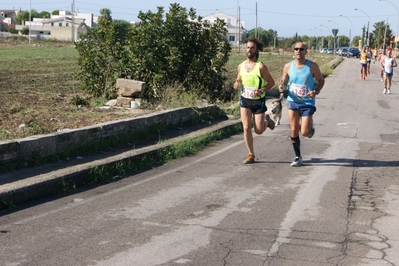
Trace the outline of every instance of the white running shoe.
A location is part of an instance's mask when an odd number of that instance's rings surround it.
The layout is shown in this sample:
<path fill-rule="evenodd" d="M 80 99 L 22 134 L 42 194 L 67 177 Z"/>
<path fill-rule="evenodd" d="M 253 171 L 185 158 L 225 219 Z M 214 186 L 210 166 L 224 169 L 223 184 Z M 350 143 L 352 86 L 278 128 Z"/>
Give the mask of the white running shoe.
<path fill-rule="evenodd" d="M 384 94 L 386 94 L 387 90 L 388 89 L 384 88 L 383 93 Z"/>
<path fill-rule="evenodd" d="M 388 94 L 391 94 L 391 90 L 389 88 L 387 91 Z"/>
<path fill-rule="evenodd" d="M 292 162 L 290 166 L 295 167 L 299 167 L 303 165 L 303 162 L 302 157 L 296 157 L 294 161 Z"/>

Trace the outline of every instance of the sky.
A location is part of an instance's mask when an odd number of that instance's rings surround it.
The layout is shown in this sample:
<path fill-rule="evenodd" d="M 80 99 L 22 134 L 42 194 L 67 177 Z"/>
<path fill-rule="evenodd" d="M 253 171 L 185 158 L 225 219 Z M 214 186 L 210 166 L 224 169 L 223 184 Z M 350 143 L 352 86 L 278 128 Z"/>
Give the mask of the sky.
<path fill-rule="evenodd" d="M 171 3 L 179 3 L 183 8 L 195 8 L 197 15 L 204 16 L 220 11 L 244 20 L 247 31 L 253 29 L 257 26 L 265 30 L 276 30 L 279 37 L 291 37 L 295 35 L 322 36 L 332 35 L 332 29 L 338 29 L 338 35 L 344 35 L 353 37 L 362 35 L 362 28 L 369 24 L 370 31 L 374 30 L 373 23 L 384 21 L 389 24 L 393 34 L 397 34 L 399 23 L 399 2 L 395 0 L 336 0 L 332 1 L 322 0 L 273 0 L 257 0 L 178 0 L 174 1 L 166 0 L 146 0 L 142 1 L 128 0 L 75 0 L 75 10 L 84 13 L 92 13 L 97 17 L 101 8 L 110 8 L 112 18 L 138 22 L 137 14 L 141 11 L 145 12 L 149 11 L 156 12 L 158 6 L 164 7 L 164 11 L 168 12 Z M 71 10 L 73 0 L 66 1 L 62 0 L 2 0 L 0 4 L 0 9 L 19 9 L 28 11 L 30 7 L 36 11 Z"/>

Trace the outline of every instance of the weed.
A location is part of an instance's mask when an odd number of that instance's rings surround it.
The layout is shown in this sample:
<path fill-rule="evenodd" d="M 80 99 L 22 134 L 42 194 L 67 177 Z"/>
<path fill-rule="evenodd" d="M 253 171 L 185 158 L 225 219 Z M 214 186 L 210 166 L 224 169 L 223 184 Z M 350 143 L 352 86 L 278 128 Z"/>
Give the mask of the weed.
<path fill-rule="evenodd" d="M 75 95 L 70 101 L 70 103 L 76 106 L 88 106 L 89 104 L 89 102 L 85 99 L 79 96 L 80 95 Z"/>
<path fill-rule="evenodd" d="M 4 205 L 6 209 L 14 209 L 18 207 L 12 202 L 14 201 L 2 201 L 3 207 Z"/>
<path fill-rule="evenodd" d="M 240 123 L 238 125 L 223 129 L 181 142 L 176 143 L 161 149 L 147 153 L 141 156 L 137 156 L 120 161 L 114 164 L 99 167 L 95 167 L 90 170 L 90 175 L 92 178 L 93 182 L 102 183 L 108 183 L 130 175 L 136 174 L 142 171 L 158 166 L 185 156 L 194 154 L 215 142 L 243 131 Z"/>

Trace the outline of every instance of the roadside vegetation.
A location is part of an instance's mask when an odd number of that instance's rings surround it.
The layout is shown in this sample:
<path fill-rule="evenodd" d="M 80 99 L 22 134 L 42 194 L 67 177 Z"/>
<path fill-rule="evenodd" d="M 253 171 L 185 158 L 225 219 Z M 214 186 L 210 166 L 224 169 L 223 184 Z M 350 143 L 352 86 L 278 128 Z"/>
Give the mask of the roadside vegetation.
<path fill-rule="evenodd" d="M 162 109 L 166 109 L 197 105 L 201 98 L 188 92 L 184 92 L 182 87 L 169 86 L 165 88 L 159 100 L 155 99 L 142 106 L 141 114 L 126 108 L 112 108 L 106 111 L 99 109 L 109 100 L 101 97 L 95 97 L 84 91 L 76 75 L 79 70 L 78 62 L 79 55 L 73 44 L 47 41 L 33 42 L 30 46 L 26 38 L 2 38 L 0 42 L 0 56 L 5 63 L 0 66 L 1 105 L 0 112 L 0 140 L 10 140 L 35 135 L 52 133 L 66 129 L 72 129 L 109 121 L 133 117 Z M 224 101 L 218 101 L 218 105 L 222 108 L 229 107 L 237 103 L 239 94 L 231 88 L 236 76 L 238 64 L 246 58 L 243 50 L 232 51 L 225 68 L 225 80 L 223 84 Z M 267 52 L 261 53 L 261 58 L 266 64 L 275 80 L 278 81 L 281 75 L 283 65 L 292 59 L 292 52 L 280 52 L 269 47 Z M 316 53 L 308 53 L 308 58 L 317 62 L 322 66 L 333 59 L 333 55 Z M 328 67 L 323 70 L 327 76 L 329 71 Z"/>
<path fill-rule="evenodd" d="M 201 105 L 205 103 L 216 104 L 224 115 L 233 113 L 238 119 L 239 109 L 238 102 L 239 92 L 231 88 L 236 77 L 238 64 L 246 59 L 244 45 L 238 50 L 226 45 L 224 24 L 221 20 L 214 26 L 205 24 L 198 28 L 194 25 L 188 24 L 192 28 L 182 36 L 169 30 L 179 28 L 165 21 L 158 20 L 164 15 L 162 9 L 157 13 L 140 14 L 143 21 L 147 21 L 147 25 L 142 25 L 143 32 L 138 31 L 120 21 L 112 21 L 108 10 L 102 10 L 102 17 L 99 22 L 100 26 L 84 35 L 82 41 L 73 44 L 64 42 L 48 41 L 33 41 L 29 43 L 25 37 L 12 37 L 0 39 L 0 56 L 4 62 L 0 67 L 0 85 L 2 89 L 0 97 L 0 141 L 4 141 L 88 126 L 100 123 L 134 117 L 165 109 Z M 105 167 L 92 169 L 92 182 L 110 182 L 145 169 L 194 153 L 216 141 L 242 131 L 240 127 L 236 126 L 225 131 L 220 131 L 170 146 L 147 156 Z M 68 160 L 76 156 L 87 155 L 128 144 L 132 145 L 132 138 L 142 141 L 133 144 L 142 145 L 156 141 L 166 141 L 158 137 L 164 132 L 159 129 L 148 129 L 142 137 L 134 136 L 118 136 L 119 143 L 109 142 L 69 151 L 57 155 L 28 162 L 3 165 L 0 169 L 1 173 L 51 162 Z M 115 84 L 116 78 L 128 78 L 145 81 L 148 87 L 139 112 L 129 108 L 115 107 L 105 110 L 101 108 L 109 100 L 116 96 Z M 292 60 L 293 54 L 290 48 L 268 47 L 260 55 L 260 59 L 267 65 L 273 77 L 278 85 L 284 64 Z M 326 64 L 334 59 L 334 55 L 309 52 L 307 57 L 320 65 L 325 76 L 331 73 L 333 69 Z M 187 22 L 183 10 L 177 5 L 175 12 L 166 16 L 175 16 L 171 21 Z M 203 28 L 207 29 L 205 41 L 197 43 L 193 41 L 182 47 L 182 40 L 203 38 Z M 61 192 L 68 192 L 76 189 L 76 185 L 63 182 Z M 154 38 L 158 35 L 174 37 L 168 38 L 166 44 Z M 198 122 L 206 123 L 212 120 L 201 115 Z M 140 42 L 141 38 L 148 37 L 149 32 L 154 34 L 146 42 Z M 273 90 L 278 95 L 276 87 L 268 94 L 269 98 L 273 97 Z M 128 33 L 131 38 L 128 42 L 122 33 Z M 196 16 L 191 12 L 192 19 Z M 293 45 L 296 40 L 291 40 Z"/>
<path fill-rule="evenodd" d="M 211 25 L 196 15 L 193 9 L 188 10 L 175 3 L 166 15 L 161 7 L 157 13 L 139 13 L 140 27 L 135 27 L 123 21 L 112 20 L 110 9 L 102 9 L 97 27 L 90 29 L 75 43 L 58 42 L 45 40 L 28 42 L 24 37 L 12 37 L 0 39 L 0 55 L 4 63 L 0 67 L 1 104 L 0 115 L 0 140 L 8 140 L 78 128 L 103 122 L 137 116 L 155 111 L 185 106 L 194 106 L 200 103 L 218 104 L 221 108 L 230 107 L 238 101 L 238 92 L 231 88 L 236 77 L 238 64 L 246 58 L 244 46 L 237 50 L 232 49 L 225 38 L 226 34 L 225 23 L 220 20 Z M 117 96 L 115 84 L 117 78 L 126 78 L 144 81 L 147 85 L 141 104 L 141 112 L 133 112 L 128 108 L 113 108 L 105 110 L 98 107 L 105 105 L 107 101 Z M 265 62 L 277 84 L 284 64 L 292 59 L 292 51 L 268 46 L 261 55 L 261 59 Z M 332 55 L 315 52 L 307 54 L 309 58 L 322 65 L 333 59 Z M 292 39 L 292 46 L 297 40 Z M 328 75 L 328 68 L 324 73 Z"/>

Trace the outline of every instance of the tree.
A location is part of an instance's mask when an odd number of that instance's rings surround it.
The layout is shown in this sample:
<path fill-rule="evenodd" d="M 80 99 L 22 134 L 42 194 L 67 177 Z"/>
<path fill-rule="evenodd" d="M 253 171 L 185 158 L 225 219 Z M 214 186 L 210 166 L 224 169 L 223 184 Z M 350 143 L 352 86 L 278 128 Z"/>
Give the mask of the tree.
<path fill-rule="evenodd" d="M 79 52 L 78 64 L 81 68 L 78 75 L 84 89 L 89 91 L 94 95 L 109 98 L 115 94 L 113 89 L 117 78 L 129 78 L 146 82 L 146 90 L 144 95 L 145 99 L 159 98 L 163 96 L 163 91 L 168 87 L 177 87 L 184 92 L 191 93 L 214 102 L 220 96 L 224 85 L 226 71 L 224 67 L 228 63 L 231 48 L 227 39 L 227 31 L 225 22 L 221 20 L 211 23 L 197 16 L 193 8 L 188 11 L 177 4 L 171 4 L 169 13 L 164 14 L 163 8 L 159 6 L 156 13 L 149 11 L 147 13 L 139 12 L 140 26 L 136 27 L 112 20 L 111 13 L 109 9 L 101 9 L 98 26 L 81 35 L 81 40 L 75 44 Z"/>
<path fill-rule="evenodd" d="M 277 31 L 271 30 L 273 29 L 265 30 L 264 29 L 260 27 L 257 29 L 253 29 L 249 31 L 248 30 L 247 36 L 243 42 L 246 43 L 249 39 L 254 38 L 257 34 L 257 38 L 264 43 L 265 47 L 272 46 L 274 46 L 275 39 L 277 35 Z"/>
<path fill-rule="evenodd" d="M 336 37 L 337 39 L 337 43 L 339 40 L 339 46 L 342 47 L 347 47 L 351 46 L 350 41 L 348 36 L 342 35 L 340 35 Z"/>
<path fill-rule="evenodd" d="M 181 87 L 184 91 L 192 93 L 210 100 L 215 100 L 220 93 L 225 79 L 224 75 L 225 71 L 224 67 L 228 60 L 231 48 L 226 37 L 227 33 L 226 24 L 218 19 L 213 25 L 208 21 L 202 21 L 202 17 L 197 17 L 193 8 L 188 11 L 177 4 L 171 4 L 169 12 L 165 15 L 162 7 L 158 7 L 158 12 L 154 14 L 150 11 L 146 13 L 140 12 L 138 16 L 141 22 L 138 31 L 134 34 L 131 42 L 134 66 L 131 67 L 135 71 L 132 76 L 146 82 L 150 88 L 146 93 L 148 98 L 160 97 L 167 86 Z"/>
<path fill-rule="evenodd" d="M 30 21 L 30 17 L 32 21 L 34 17 L 37 17 L 37 13 L 38 14 L 36 10 L 32 9 L 30 15 L 29 11 L 23 11 L 19 12 L 15 19 L 17 25 L 23 25 L 24 21 Z"/>
<path fill-rule="evenodd" d="M 360 40 L 362 40 L 362 37 L 360 36 L 354 36 L 352 40 L 352 41 L 351 45 L 357 47 L 359 46 Z"/>
<path fill-rule="evenodd" d="M 42 11 L 42 12 L 36 14 L 35 17 L 36 18 L 50 18 L 50 13 L 46 11 Z"/>
<path fill-rule="evenodd" d="M 390 25 L 385 23 L 385 21 L 380 21 L 373 24 L 374 29 L 372 32 L 371 47 L 377 47 L 375 48 L 384 47 L 389 47 L 391 37 L 393 36 L 392 31 L 390 28 Z"/>
<path fill-rule="evenodd" d="M 22 35 L 28 35 L 29 33 L 29 27 L 25 27 L 20 31 Z"/>
<path fill-rule="evenodd" d="M 128 22 L 119 20 L 112 21 L 111 12 L 109 9 L 101 9 L 97 27 L 91 28 L 85 33 L 80 36 L 80 40 L 75 43 L 77 49 L 79 53 L 78 64 L 81 67 L 77 74 L 78 79 L 82 82 L 82 88 L 92 94 L 93 96 L 108 99 L 116 96 L 116 92 L 114 87 L 117 78 L 124 78 L 128 77 L 129 69 L 129 56 L 128 52 L 129 40 L 133 28 Z"/>

